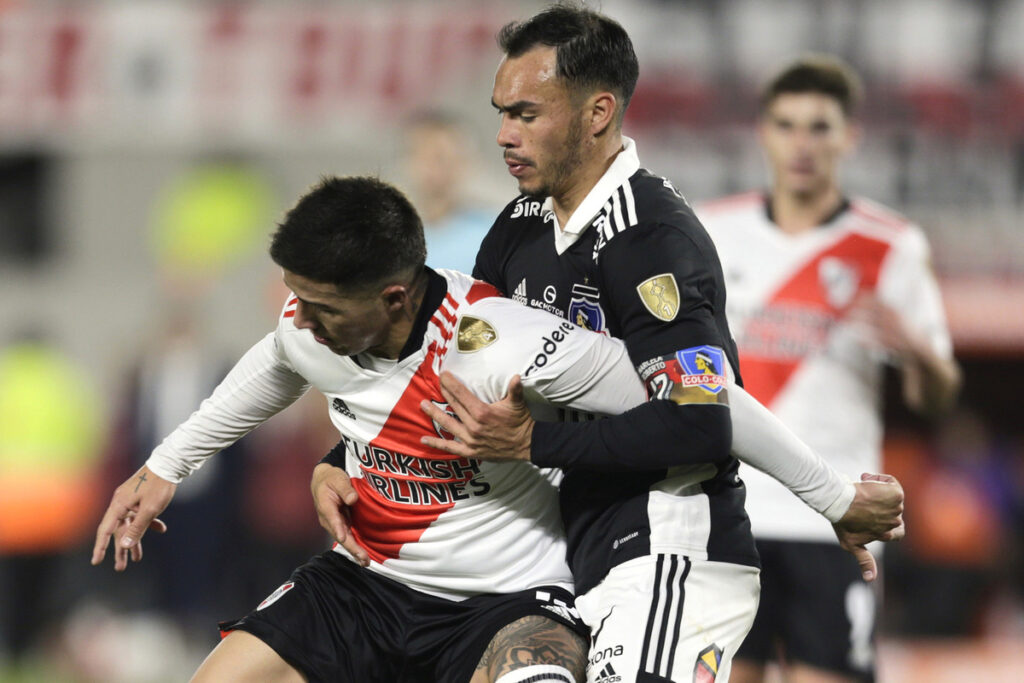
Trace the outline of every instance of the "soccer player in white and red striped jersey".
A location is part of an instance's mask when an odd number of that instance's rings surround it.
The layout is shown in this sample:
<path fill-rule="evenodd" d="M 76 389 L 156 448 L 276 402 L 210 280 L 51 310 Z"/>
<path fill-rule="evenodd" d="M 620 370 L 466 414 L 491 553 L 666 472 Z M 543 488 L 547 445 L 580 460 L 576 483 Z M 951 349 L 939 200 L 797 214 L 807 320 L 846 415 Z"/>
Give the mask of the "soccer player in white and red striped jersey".
<path fill-rule="evenodd" d="M 907 406 L 925 413 L 933 413 L 952 404 L 960 382 L 925 236 L 921 229 L 882 205 L 843 193 L 839 180 L 840 165 L 860 135 L 854 117 L 861 93 L 858 78 L 849 67 L 831 56 L 809 56 L 788 66 L 773 78 L 762 93 L 759 138 L 772 173 L 771 192 L 752 192 L 705 203 L 695 209 L 718 249 L 728 292 L 726 314 L 737 343 L 745 388 L 835 468 L 851 477 L 881 468 L 881 391 L 884 365 L 899 367 Z M 746 466 L 740 473 L 747 486 L 747 507 L 762 563 L 762 593 L 758 615 L 733 664 L 732 681 L 762 681 L 766 664 L 782 653 L 787 681 L 873 680 L 876 595 L 862 579 L 855 563 L 837 546 L 832 529 L 772 479 Z"/>
<path fill-rule="evenodd" d="M 198 669 L 194 681 L 300 681 L 444 683 L 569 683 L 583 679 L 587 631 L 573 605 L 565 539 L 557 503 L 558 474 L 524 463 L 487 463 L 454 456 L 421 443 L 423 436 L 446 435 L 421 409 L 421 402 L 444 406 L 438 375 L 445 370 L 461 378 L 484 400 L 498 400 L 516 374 L 537 410 L 576 409 L 601 414 L 618 413 L 645 400 L 645 392 L 622 343 L 500 296 L 496 288 L 455 271 L 435 271 L 425 266 L 423 227 L 412 205 L 394 188 L 374 178 L 328 178 L 291 208 L 275 234 L 270 252 L 293 293 L 284 305 L 277 329 L 252 347 L 199 409 L 156 448 L 143 468 L 117 489 L 97 532 L 92 564 L 101 562 L 114 535 L 116 570 L 141 557 L 140 537 L 172 499 L 176 483 L 314 386 L 326 397 L 329 412 L 342 437 L 340 462 L 352 476 L 358 500 L 351 508 L 350 528 L 336 535 L 361 561 L 355 562 L 339 546 L 311 559 L 247 616 L 221 625 L 226 637 Z"/>

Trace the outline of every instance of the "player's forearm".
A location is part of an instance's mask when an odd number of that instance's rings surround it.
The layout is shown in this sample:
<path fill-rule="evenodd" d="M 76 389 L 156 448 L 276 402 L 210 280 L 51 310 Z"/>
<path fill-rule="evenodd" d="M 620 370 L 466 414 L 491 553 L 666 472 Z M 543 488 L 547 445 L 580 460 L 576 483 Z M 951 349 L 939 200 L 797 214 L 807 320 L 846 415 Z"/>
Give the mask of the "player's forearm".
<path fill-rule="evenodd" d="M 941 357 L 929 349 L 923 348 L 907 356 L 903 361 L 902 377 L 904 401 L 912 409 L 921 414 L 933 416 L 943 413 L 954 404 L 962 383 L 962 376 L 959 366 L 954 359 Z"/>
<path fill-rule="evenodd" d="M 832 522 L 838 521 L 850 506 L 855 493 L 853 484 L 849 482 L 787 428 L 778 418 L 740 387 L 730 384 L 729 391 L 733 430 L 732 454 L 739 460 L 773 477 L 785 486 L 813 509 L 827 517 Z"/>
<path fill-rule="evenodd" d="M 531 445 L 531 462 L 543 467 L 580 468 L 614 471 L 643 471 L 658 470 L 681 465 L 718 462 L 728 457 L 732 435 L 732 425 L 727 407 L 719 404 L 695 404 L 679 405 L 669 400 L 652 400 L 619 415 L 595 421 L 578 423 L 559 423 L 539 422 L 534 426 Z"/>
<path fill-rule="evenodd" d="M 177 428 L 155 448 L 146 464 L 155 474 L 173 483 L 178 483 L 189 474 L 197 469 L 211 456 L 230 445 L 294 401 L 304 393 L 307 387 L 305 380 L 276 361 L 272 338 L 268 337 L 251 348 L 192 416 Z"/>

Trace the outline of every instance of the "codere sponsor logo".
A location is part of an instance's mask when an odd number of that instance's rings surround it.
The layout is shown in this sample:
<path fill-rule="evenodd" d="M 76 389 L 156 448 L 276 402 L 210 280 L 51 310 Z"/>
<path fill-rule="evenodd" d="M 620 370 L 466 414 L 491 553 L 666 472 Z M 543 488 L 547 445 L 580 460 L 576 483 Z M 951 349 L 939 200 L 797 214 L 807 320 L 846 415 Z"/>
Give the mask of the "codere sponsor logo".
<path fill-rule="evenodd" d="M 554 330 L 547 336 L 542 337 L 541 351 L 535 357 L 529 366 L 523 374 L 524 377 L 528 377 L 533 372 L 546 365 L 550 357 L 558 350 L 560 343 L 566 340 L 569 334 L 576 328 L 571 322 L 564 321 Z"/>

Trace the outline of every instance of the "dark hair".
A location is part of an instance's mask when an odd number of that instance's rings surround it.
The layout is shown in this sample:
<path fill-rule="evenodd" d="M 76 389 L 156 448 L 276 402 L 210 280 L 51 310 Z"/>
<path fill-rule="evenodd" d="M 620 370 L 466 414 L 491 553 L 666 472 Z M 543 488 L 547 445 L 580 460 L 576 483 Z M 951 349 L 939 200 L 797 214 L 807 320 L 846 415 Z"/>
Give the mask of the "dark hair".
<path fill-rule="evenodd" d="M 761 110 L 765 112 L 777 96 L 787 93 L 819 93 L 835 99 L 840 105 L 846 116 L 852 116 L 860 106 L 862 95 L 862 84 L 856 72 L 847 64 L 838 58 L 830 55 L 807 55 L 792 63 L 772 78 L 762 92 L 760 99 Z"/>
<path fill-rule="evenodd" d="M 368 289 L 406 270 L 421 270 L 425 262 L 426 250 L 422 222 L 409 200 L 395 187 L 375 177 L 325 177 L 289 210 L 273 235 L 270 254 L 276 264 L 305 278 L 352 290 Z"/>
<path fill-rule="evenodd" d="M 574 3 L 560 3 L 549 7 L 523 22 L 509 22 L 498 33 L 498 44 L 508 57 L 517 57 L 539 45 L 556 48 L 556 65 L 558 76 L 565 81 L 571 93 L 577 95 L 591 92 L 598 89 L 608 89 L 615 94 L 622 104 L 616 118 L 620 125 L 635 87 L 639 72 L 638 62 L 630 38 L 621 25 L 606 16 Z"/>

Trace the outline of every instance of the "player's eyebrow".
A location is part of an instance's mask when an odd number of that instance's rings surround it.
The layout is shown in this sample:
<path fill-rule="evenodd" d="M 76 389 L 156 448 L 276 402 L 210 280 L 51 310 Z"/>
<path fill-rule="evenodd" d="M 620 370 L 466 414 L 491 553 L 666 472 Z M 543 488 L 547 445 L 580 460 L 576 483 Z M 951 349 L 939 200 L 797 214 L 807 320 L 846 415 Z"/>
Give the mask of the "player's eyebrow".
<path fill-rule="evenodd" d="M 517 114 L 530 107 L 537 106 L 537 103 L 525 100 L 520 100 L 504 106 L 499 105 L 492 97 L 491 104 L 499 113 L 508 113 Z"/>

